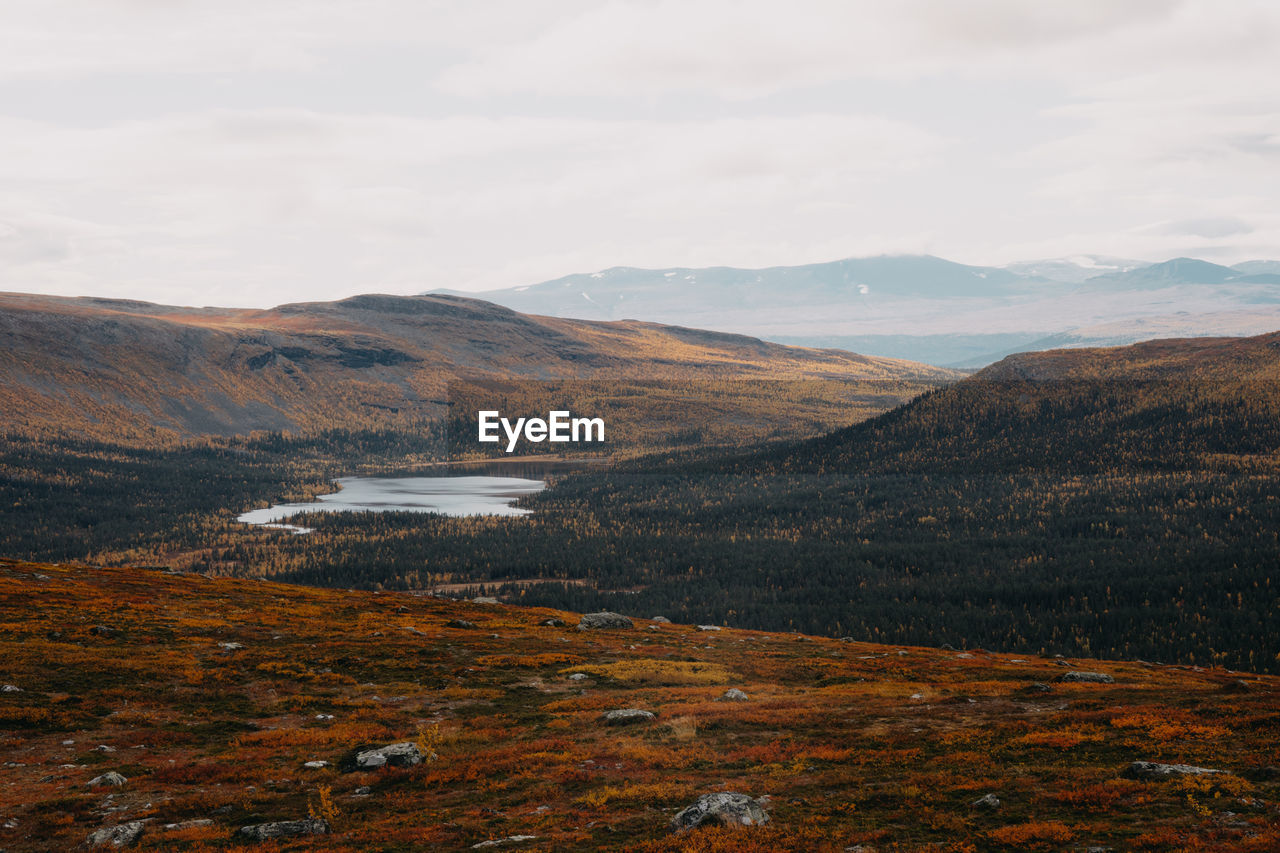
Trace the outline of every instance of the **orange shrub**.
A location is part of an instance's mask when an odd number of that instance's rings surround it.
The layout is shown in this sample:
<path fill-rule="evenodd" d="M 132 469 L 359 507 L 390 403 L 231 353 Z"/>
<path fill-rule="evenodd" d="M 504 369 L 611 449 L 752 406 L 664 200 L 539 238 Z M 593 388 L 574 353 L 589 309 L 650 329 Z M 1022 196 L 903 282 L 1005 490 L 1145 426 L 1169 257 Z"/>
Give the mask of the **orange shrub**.
<path fill-rule="evenodd" d="M 1051 845 L 1064 843 L 1073 839 L 1076 835 L 1070 828 L 1058 821 L 1034 821 L 1021 824 L 1007 826 L 991 831 L 988 836 L 997 843 L 1018 849 L 1048 849 Z"/>

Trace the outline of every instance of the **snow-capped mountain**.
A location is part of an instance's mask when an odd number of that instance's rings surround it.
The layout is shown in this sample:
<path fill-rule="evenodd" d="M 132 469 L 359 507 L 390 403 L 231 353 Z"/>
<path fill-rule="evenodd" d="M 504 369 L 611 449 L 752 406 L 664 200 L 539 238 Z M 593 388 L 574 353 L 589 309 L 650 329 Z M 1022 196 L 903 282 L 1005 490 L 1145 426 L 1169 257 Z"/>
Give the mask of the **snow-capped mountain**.
<path fill-rule="evenodd" d="M 1011 352 L 1057 345 L 1116 345 L 1163 336 L 1162 331 L 1176 329 L 1185 336 L 1249 334 L 1280 328 L 1280 261 L 1250 261 L 1233 268 L 1186 257 L 1153 264 L 1129 259 L 1084 255 L 994 267 L 966 265 L 931 256 L 878 256 L 799 266 L 747 269 L 726 267 L 649 269 L 618 267 L 515 288 L 468 294 L 526 313 L 597 320 L 634 319 L 747 334 L 783 343 L 830 347 L 951 366 L 980 366 Z"/>

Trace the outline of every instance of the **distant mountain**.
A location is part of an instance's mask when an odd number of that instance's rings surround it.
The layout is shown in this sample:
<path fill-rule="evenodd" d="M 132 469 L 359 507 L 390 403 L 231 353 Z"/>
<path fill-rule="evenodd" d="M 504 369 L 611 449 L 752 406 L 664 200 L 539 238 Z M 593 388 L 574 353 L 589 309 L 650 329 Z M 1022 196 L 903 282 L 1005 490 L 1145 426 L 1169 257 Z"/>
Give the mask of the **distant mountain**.
<path fill-rule="evenodd" d="M 1245 311 L 1280 303 L 1280 261 L 1252 261 L 1233 268 L 1187 257 L 1154 264 L 1109 256 L 1085 255 L 992 267 L 966 265 L 931 256 L 881 256 L 757 270 L 724 267 L 651 269 L 620 267 L 481 294 L 486 299 L 528 313 L 601 320 L 638 319 L 734 332 L 796 345 L 838 347 L 864 353 L 958 367 L 979 367 L 1008 353 L 1054 341 L 1059 345 L 1079 329 L 1106 329 L 1104 337 L 1081 335 L 1082 344 L 1117 345 L 1148 339 L 1151 330 L 1173 326 L 1181 336 L 1252 334 L 1280 327 L 1280 323 L 1261 329 Z"/>
<path fill-rule="evenodd" d="M 365 295 L 334 302 L 289 304 L 268 310 L 175 307 L 123 300 L 58 297 L 0 293 L 0 398 L 9 431 L 66 432 L 99 437 L 225 435 L 261 430 L 366 426 L 443 413 L 448 382 L 455 379 L 516 380 L 638 379 L 717 382 L 725 379 L 946 381 L 956 376 L 950 371 L 877 357 L 783 346 L 744 336 L 639 322 L 605 323 L 532 317 L 480 300 L 440 295 L 414 297 Z M 841 417 L 840 409 L 831 409 L 823 418 Z"/>
<path fill-rule="evenodd" d="M 1098 255 L 1079 255 L 1068 257 L 1015 263 L 1006 265 L 1002 268 L 1020 275 L 1036 277 L 1067 283 L 1079 283 L 1091 278 L 1112 273 L 1121 273 L 1150 265 L 1150 262 L 1137 260 Z"/>

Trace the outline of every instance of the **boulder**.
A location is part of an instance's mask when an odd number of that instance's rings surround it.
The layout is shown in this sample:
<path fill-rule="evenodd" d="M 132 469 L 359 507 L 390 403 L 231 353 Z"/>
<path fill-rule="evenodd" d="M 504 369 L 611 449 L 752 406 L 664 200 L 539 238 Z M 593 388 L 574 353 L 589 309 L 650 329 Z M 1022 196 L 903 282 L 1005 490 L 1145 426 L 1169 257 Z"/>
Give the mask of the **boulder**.
<path fill-rule="evenodd" d="M 255 841 L 265 841 L 273 839 L 286 838 L 308 835 L 321 835 L 330 833 L 330 825 L 326 820 L 309 818 L 301 820 L 274 822 L 245 826 L 240 828 L 236 834 Z"/>
<path fill-rule="evenodd" d="M 236 642 L 220 642 L 218 644 L 219 648 L 229 652 L 241 650 L 245 648 L 243 644 Z"/>
<path fill-rule="evenodd" d="M 120 787 L 126 784 L 128 779 L 119 773 L 114 771 L 110 771 L 90 780 L 88 784 L 90 787 L 109 786 Z"/>
<path fill-rule="evenodd" d="M 329 766 L 329 762 L 322 760 L 314 760 L 310 761 L 304 762 L 303 767 L 309 769 L 322 769 Z"/>
<path fill-rule="evenodd" d="M 479 596 L 471 599 L 471 603 L 493 605 L 499 604 L 499 600 L 497 598 L 488 596 Z"/>
<path fill-rule="evenodd" d="M 1002 804 L 1000 799 L 994 794 L 990 793 L 970 803 L 970 808 L 975 808 L 992 810 L 996 810 L 1000 808 Z"/>
<path fill-rule="evenodd" d="M 654 623 L 665 624 L 670 624 L 670 620 L 663 616 L 653 616 L 650 621 Z"/>
<path fill-rule="evenodd" d="M 2 688 L 0 688 L 0 692 L 9 693 L 23 692 L 22 688 L 15 685 L 9 684 L 4 684 Z"/>
<path fill-rule="evenodd" d="M 629 618 L 617 613 L 603 611 L 598 613 L 584 614 L 577 625 L 578 630 L 621 629 L 627 629 L 635 627 Z"/>
<path fill-rule="evenodd" d="M 446 627 L 458 629 L 475 629 L 478 627 L 476 624 L 464 619 L 452 619 L 445 623 Z"/>
<path fill-rule="evenodd" d="M 638 723 L 653 720 L 656 715 L 648 711 L 636 708 L 610 710 L 602 714 L 600 719 L 609 725 L 624 725 Z"/>
<path fill-rule="evenodd" d="M 99 847 L 108 846 L 116 848 L 123 848 L 131 846 L 140 839 L 144 831 L 145 825 L 144 821 L 136 820 L 112 826 L 100 828 L 89 835 L 87 839 L 88 846 Z"/>
<path fill-rule="evenodd" d="M 90 635 L 106 637 L 116 633 L 114 629 L 105 625 L 96 625 L 89 629 Z"/>
<path fill-rule="evenodd" d="M 706 624 L 696 625 L 696 630 L 701 632 L 714 631 L 718 631 L 722 630 L 720 626 Z"/>
<path fill-rule="evenodd" d="M 414 766 L 421 763 L 423 757 L 416 744 L 409 742 L 402 742 L 383 747 L 361 751 L 356 754 L 355 763 L 358 769 L 374 769 L 385 766 L 400 767 Z"/>
<path fill-rule="evenodd" d="M 588 674 L 580 672 L 569 674 L 568 679 L 572 681 L 583 681 L 589 678 Z"/>
<path fill-rule="evenodd" d="M 1133 761 L 1123 774 L 1129 778 L 1144 780 L 1160 780 L 1180 776 L 1218 775 L 1225 771 L 1182 764 L 1167 764 L 1144 761 Z"/>
<path fill-rule="evenodd" d="M 764 824 L 770 819 L 759 802 L 753 798 L 737 792 L 719 792 L 700 796 L 696 802 L 677 813 L 670 823 L 672 831 L 681 831 L 708 825 L 717 825 L 729 827 L 744 827 Z"/>
<path fill-rule="evenodd" d="M 1055 680 L 1066 683 L 1114 683 L 1115 679 L 1111 675 L 1103 673 L 1082 671 L 1075 671 L 1062 674 Z"/>
<path fill-rule="evenodd" d="M 504 838 L 484 841 L 472 845 L 470 849 L 485 849 L 536 840 L 538 836 L 528 835 L 515 835 Z"/>
<path fill-rule="evenodd" d="M 540 624 L 541 626 L 552 627 L 563 627 L 567 624 L 561 619 L 552 617 L 544 620 Z"/>
<path fill-rule="evenodd" d="M 729 688 L 721 697 L 721 701 L 730 701 L 739 702 L 748 701 L 748 695 L 743 691 L 737 688 Z"/>

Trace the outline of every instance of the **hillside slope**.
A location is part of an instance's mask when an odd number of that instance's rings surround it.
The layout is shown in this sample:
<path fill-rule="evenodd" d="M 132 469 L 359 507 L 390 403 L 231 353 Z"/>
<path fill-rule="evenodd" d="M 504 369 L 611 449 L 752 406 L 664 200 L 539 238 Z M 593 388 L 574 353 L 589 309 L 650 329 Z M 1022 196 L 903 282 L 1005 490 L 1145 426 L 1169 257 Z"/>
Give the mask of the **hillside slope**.
<path fill-rule="evenodd" d="M 102 438 L 244 434 L 259 429 L 286 430 L 402 424 L 443 414 L 450 379 L 714 381 L 744 379 L 797 380 L 950 380 L 957 375 L 942 369 L 843 352 L 784 347 L 741 336 L 635 322 L 597 323 L 528 316 L 478 300 L 444 296 L 405 297 L 366 295 L 335 302 L 287 305 L 265 311 L 164 306 L 115 300 L 0 294 L 0 331 L 7 343 L 0 353 L 0 396 L 9 430 L 68 432 Z"/>
<path fill-rule="evenodd" d="M 0 562 L 0 753 L 6 770 L 0 792 L 0 845 L 11 852 L 81 849 L 90 833 L 117 826 L 141 828 L 138 850 L 468 850 L 492 842 L 511 850 L 758 851 L 959 851 L 1076 850 L 1099 845 L 1121 850 L 1269 851 L 1280 845 L 1277 819 L 1280 680 L 1213 669 L 1056 659 L 860 643 L 635 620 L 629 629 L 578 631 L 575 615 L 545 610 L 153 572 Z M 703 794 L 728 790 L 758 798 L 770 818 L 764 826 L 670 832 L 672 816 Z M 327 817 L 327 832 L 254 845 L 241 827 L 308 818 Z M 398 743 L 428 760 L 413 765 L 358 769 L 359 752 Z M 1222 773 L 1147 778 L 1131 766 L 1135 760 L 1206 767 Z M 605 725 L 602 713 L 630 707 L 657 715 L 630 725 Z"/>

